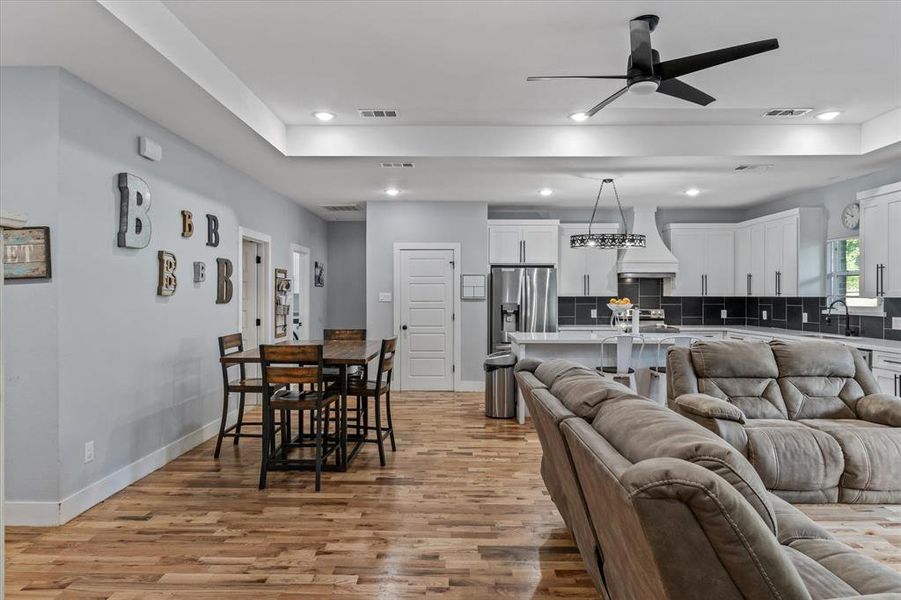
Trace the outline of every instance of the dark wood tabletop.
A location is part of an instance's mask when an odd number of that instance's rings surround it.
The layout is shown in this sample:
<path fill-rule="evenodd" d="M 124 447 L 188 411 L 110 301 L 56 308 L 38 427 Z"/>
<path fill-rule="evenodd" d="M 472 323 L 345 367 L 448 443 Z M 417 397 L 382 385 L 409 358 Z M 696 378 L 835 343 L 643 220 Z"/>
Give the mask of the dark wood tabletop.
<path fill-rule="evenodd" d="M 381 340 L 349 341 L 336 341 L 311 340 L 307 341 L 290 341 L 280 342 L 275 345 L 323 345 L 323 362 L 328 365 L 366 365 L 371 361 L 378 357 L 381 349 Z M 221 357 L 219 362 L 227 364 L 250 363 L 260 363 L 259 347 L 253 348 Z"/>

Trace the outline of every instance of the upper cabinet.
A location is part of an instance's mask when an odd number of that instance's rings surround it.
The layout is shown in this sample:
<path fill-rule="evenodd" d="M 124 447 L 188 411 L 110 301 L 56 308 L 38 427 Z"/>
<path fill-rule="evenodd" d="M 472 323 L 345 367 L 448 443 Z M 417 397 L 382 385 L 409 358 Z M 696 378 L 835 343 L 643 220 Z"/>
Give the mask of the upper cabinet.
<path fill-rule="evenodd" d="M 667 295 L 693 296 L 732 296 L 735 289 L 734 262 L 735 228 L 732 224 L 671 224 L 664 227 L 664 233 L 668 241 L 671 251 L 679 261 L 679 269 L 676 277 L 667 283 L 665 291 Z"/>
<path fill-rule="evenodd" d="M 525 264 L 556 265 L 558 261 L 558 220 L 493 220 L 488 222 L 489 264 Z"/>
<path fill-rule="evenodd" d="M 766 271 L 765 262 L 759 258 L 764 257 L 766 248 L 765 237 L 766 226 L 762 222 L 746 225 L 739 225 L 735 232 L 735 260 L 734 287 L 735 295 L 761 296 L 766 295 L 765 286 L 765 275 Z"/>
<path fill-rule="evenodd" d="M 570 236 L 574 234 L 587 233 L 588 224 L 561 224 L 559 230 L 559 261 L 557 277 L 558 296 L 616 296 L 618 283 L 616 266 L 618 253 L 614 250 L 602 250 L 594 248 L 570 248 Z M 616 233 L 620 229 L 616 223 L 595 223 L 592 227 L 592 232 L 603 233 Z"/>
<path fill-rule="evenodd" d="M 901 295 L 901 218 L 901 182 L 858 193 L 861 211 L 860 227 L 861 249 L 861 294 L 868 297 L 879 296 L 897 297 Z"/>

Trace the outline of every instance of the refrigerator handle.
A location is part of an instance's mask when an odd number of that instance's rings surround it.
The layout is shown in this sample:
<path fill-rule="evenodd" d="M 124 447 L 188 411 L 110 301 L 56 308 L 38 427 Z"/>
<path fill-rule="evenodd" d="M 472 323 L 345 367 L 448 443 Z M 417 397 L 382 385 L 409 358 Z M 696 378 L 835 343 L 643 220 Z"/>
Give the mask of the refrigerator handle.
<path fill-rule="evenodd" d="M 531 320 L 531 315 L 532 307 L 530 301 L 530 296 L 531 288 L 528 270 L 524 270 L 521 279 L 521 283 L 519 292 L 520 298 L 520 321 L 518 325 L 517 331 L 521 331 L 526 332 L 530 331 L 529 324 Z"/>

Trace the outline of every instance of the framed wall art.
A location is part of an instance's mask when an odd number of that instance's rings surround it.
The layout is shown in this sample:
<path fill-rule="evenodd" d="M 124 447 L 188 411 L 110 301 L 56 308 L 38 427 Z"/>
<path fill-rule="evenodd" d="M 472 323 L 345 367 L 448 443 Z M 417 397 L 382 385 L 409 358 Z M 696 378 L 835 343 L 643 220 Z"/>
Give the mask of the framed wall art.
<path fill-rule="evenodd" d="M 325 267 L 324 263 L 318 261 L 314 261 L 314 287 L 325 287 Z"/>
<path fill-rule="evenodd" d="M 2 229 L 3 243 L 3 271 L 5 280 L 28 280 L 51 279 L 51 256 L 49 227 L 26 227 L 24 228 L 6 228 Z"/>

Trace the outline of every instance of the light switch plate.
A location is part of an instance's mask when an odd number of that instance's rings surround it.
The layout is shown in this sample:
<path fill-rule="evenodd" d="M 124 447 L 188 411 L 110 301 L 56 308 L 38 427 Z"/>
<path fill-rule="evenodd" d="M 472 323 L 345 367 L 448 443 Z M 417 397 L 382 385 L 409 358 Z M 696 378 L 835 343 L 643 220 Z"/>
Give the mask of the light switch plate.
<path fill-rule="evenodd" d="M 764 311 L 761 311 L 761 320 L 767 320 L 768 318 L 768 313 L 766 310 L 762 310 Z"/>
<path fill-rule="evenodd" d="M 388 292 L 380 292 L 378 298 L 379 302 L 388 303 L 392 302 L 392 293 Z"/>
<path fill-rule="evenodd" d="M 724 309 L 720 311 L 720 318 L 725 319 L 727 318 L 727 310 Z"/>
<path fill-rule="evenodd" d="M 892 320 L 892 329 L 895 330 L 901 330 L 901 317 L 893 317 Z"/>
<path fill-rule="evenodd" d="M 808 323 L 808 313 L 804 312 L 802 312 L 802 323 Z"/>
<path fill-rule="evenodd" d="M 597 318 L 597 309 L 591 309 L 590 314 L 591 318 Z"/>
<path fill-rule="evenodd" d="M 94 459 L 94 441 L 89 441 L 85 443 L 84 450 L 84 463 L 86 464 L 92 462 Z"/>

